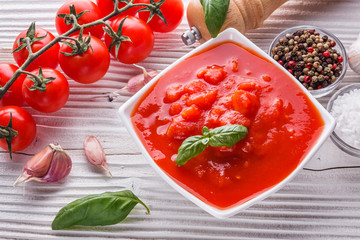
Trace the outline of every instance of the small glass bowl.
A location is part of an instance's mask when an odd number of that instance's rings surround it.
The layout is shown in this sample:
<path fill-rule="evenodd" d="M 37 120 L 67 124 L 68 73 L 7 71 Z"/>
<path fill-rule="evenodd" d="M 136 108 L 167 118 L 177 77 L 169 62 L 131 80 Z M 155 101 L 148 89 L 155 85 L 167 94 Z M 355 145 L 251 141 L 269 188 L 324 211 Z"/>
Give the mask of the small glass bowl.
<path fill-rule="evenodd" d="M 269 48 L 268 53 L 271 57 L 273 57 L 272 50 L 276 45 L 278 42 L 280 38 L 285 37 L 286 34 L 292 34 L 298 30 L 309 30 L 314 29 L 316 33 L 319 33 L 321 37 L 322 36 L 327 35 L 328 37 L 336 42 L 336 46 L 332 48 L 337 50 L 341 55 L 343 57 L 343 61 L 342 64 L 343 68 L 339 77 L 337 77 L 336 81 L 328 86 L 321 89 L 309 90 L 308 90 L 314 97 L 319 98 L 329 94 L 334 91 L 339 84 L 343 78 L 346 72 L 348 64 L 348 61 L 346 51 L 343 45 L 339 39 L 336 36 L 329 32 L 323 29 L 313 26 L 304 25 L 302 26 L 298 26 L 290 28 L 285 30 L 275 37 L 271 44 Z"/>
<path fill-rule="evenodd" d="M 349 154 L 356 157 L 360 157 L 360 149 L 354 147 L 350 145 L 340 138 L 338 134 L 336 134 L 336 127 L 330 137 L 334 144 L 340 148 L 340 149 Z M 356 89 L 360 89 L 360 83 L 355 83 L 346 86 L 338 90 L 330 99 L 327 105 L 327 110 L 331 113 L 332 108 L 335 100 L 340 96 L 344 95 L 344 94 L 349 92 L 352 90 Z"/>

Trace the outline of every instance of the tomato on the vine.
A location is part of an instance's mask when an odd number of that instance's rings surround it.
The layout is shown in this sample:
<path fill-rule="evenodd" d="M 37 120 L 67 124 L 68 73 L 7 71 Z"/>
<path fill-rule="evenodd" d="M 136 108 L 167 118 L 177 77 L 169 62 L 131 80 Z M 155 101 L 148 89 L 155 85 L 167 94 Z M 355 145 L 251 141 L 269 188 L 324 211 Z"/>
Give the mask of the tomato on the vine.
<path fill-rule="evenodd" d="M 21 74 L 10 87 L 9 89 L 0 100 L 0 107 L 13 105 L 20 106 L 23 104 L 24 100 L 22 96 L 22 85 L 26 75 L 22 74 Z M 18 69 L 16 65 L 8 63 L 0 63 L 0 87 L 4 87 L 4 86 L 10 79 Z"/>
<path fill-rule="evenodd" d="M 16 136 L 11 138 L 11 150 L 15 152 L 22 150 L 29 146 L 35 138 L 36 134 L 36 124 L 31 114 L 22 108 L 17 106 L 7 106 L 0 109 L 0 126 L 5 129 L 9 125 L 10 119 L 10 112 L 11 114 L 12 122 L 12 126 L 11 128 L 17 132 Z M 0 147 L 6 150 L 9 150 L 6 138 L 2 138 L 0 141 Z"/>
<path fill-rule="evenodd" d="M 32 71 L 33 74 L 41 77 L 39 82 L 36 81 L 33 76 L 28 76 L 24 81 L 22 88 L 22 93 L 25 100 L 27 104 L 36 110 L 46 113 L 51 113 L 57 111 L 63 107 L 67 101 L 69 96 L 69 85 L 67 80 L 65 76 L 60 72 L 54 69 L 47 68 L 43 68 L 40 72 L 40 69 Z M 43 86 L 45 81 L 46 82 L 45 90 Z"/>
<path fill-rule="evenodd" d="M 114 0 L 96 0 L 96 2 L 99 8 L 101 13 L 101 17 L 104 17 L 108 15 L 114 11 Z M 131 8 L 123 12 L 118 15 L 117 16 L 121 15 L 132 15 L 134 16 L 139 8 L 140 7 L 131 7 Z M 127 5 L 125 2 L 120 2 L 119 0 L 118 5 L 119 10 Z M 135 0 L 134 3 L 135 4 L 139 2 L 139 0 Z M 115 16 L 109 20 L 113 20 L 117 17 Z"/>
<path fill-rule="evenodd" d="M 74 80 L 80 83 L 92 83 L 97 81 L 101 79 L 106 73 L 110 65 L 110 55 L 107 48 L 103 42 L 99 39 L 91 36 L 90 47 L 84 53 L 67 56 L 59 52 L 59 60 L 61 68 L 65 74 Z M 73 49 L 69 46 L 64 43 L 61 47 L 61 52 L 68 53 L 72 53 Z M 73 36 L 73 38 L 78 39 L 78 35 Z M 88 38 L 89 36 L 85 35 L 82 37 Z"/>
<path fill-rule="evenodd" d="M 27 71 L 31 71 L 40 67 L 45 67 L 56 68 L 58 65 L 58 59 L 56 56 L 58 55 L 60 47 L 59 43 L 58 42 L 38 57 L 32 62 L 30 64 L 26 69 Z M 38 27 L 35 28 L 35 25 L 32 24 L 30 28 L 34 27 L 34 36 L 31 36 L 32 40 L 31 49 L 33 53 L 38 51 L 53 40 L 55 38 L 53 34 L 46 30 Z M 18 35 L 13 45 L 13 52 L 20 47 L 25 44 L 22 49 L 13 53 L 13 56 L 17 64 L 20 66 L 27 60 L 29 53 L 25 43 L 18 40 L 27 37 L 27 32 L 31 29 L 25 30 Z"/>
<path fill-rule="evenodd" d="M 120 45 L 119 49 L 117 53 L 117 58 L 120 62 L 128 64 L 132 64 L 140 62 L 146 58 L 151 52 L 153 48 L 154 44 L 154 36 L 152 31 L 150 27 L 142 20 L 132 16 L 120 16 L 110 24 L 110 25 L 115 32 L 117 32 L 122 21 L 124 20 L 123 26 L 121 32 L 122 36 L 129 37 L 131 41 L 126 41 L 118 42 Z M 113 40 L 107 33 L 105 37 L 105 42 L 108 47 L 110 47 Z M 112 46 L 111 50 L 111 54 L 116 58 L 115 50 L 117 46 Z"/>
<path fill-rule="evenodd" d="M 72 24 L 69 22 L 67 17 L 63 18 L 62 16 L 68 15 L 71 13 L 70 8 L 72 4 L 75 8 L 77 19 L 78 24 L 83 25 L 92 22 L 101 18 L 100 10 L 97 5 L 93 2 L 89 0 L 70 0 L 61 6 L 58 10 L 56 16 L 55 23 L 57 32 L 61 35 L 66 32 L 72 28 Z M 88 28 L 84 29 L 83 33 L 87 35 L 90 31 L 91 36 L 95 36 L 100 38 L 104 35 L 103 27 L 101 24 Z"/>
<path fill-rule="evenodd" d="M 160 7 L 160 11 L 161 11 L 167 23 L 167 26 L 164 21 L 156 15 L 147 23 L 149 25 L 154 32 L 169 32 L 174 30 L 181 22 L 184 12 L 184 5 L 182 0 L 166 0 Z M 147 22 L 149 17 L 150 13 L 149 11 L 143 11 L 139 12 L 139 17 L 146 22 Z M 138 0 L 142 3 L 144 3 L 149 4 L 151 0 Z M 160 0 L 155 0 L 156 3 Z"/>

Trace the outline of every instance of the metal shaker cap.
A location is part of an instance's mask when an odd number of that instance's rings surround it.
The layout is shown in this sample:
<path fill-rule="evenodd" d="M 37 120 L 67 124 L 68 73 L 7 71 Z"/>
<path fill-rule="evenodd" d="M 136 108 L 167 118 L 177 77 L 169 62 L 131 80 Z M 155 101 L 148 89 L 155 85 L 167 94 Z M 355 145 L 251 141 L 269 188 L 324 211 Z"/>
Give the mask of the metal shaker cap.
<path fill-rule="evenodd" d="M 191 45 L 195 43 L 196 41 L 201 39 L 202 37 L 200 31 L 194 26 L 189 30 L 187 30 L 187 31 L 183 33 L 181 37 L 185 45 Z"/>

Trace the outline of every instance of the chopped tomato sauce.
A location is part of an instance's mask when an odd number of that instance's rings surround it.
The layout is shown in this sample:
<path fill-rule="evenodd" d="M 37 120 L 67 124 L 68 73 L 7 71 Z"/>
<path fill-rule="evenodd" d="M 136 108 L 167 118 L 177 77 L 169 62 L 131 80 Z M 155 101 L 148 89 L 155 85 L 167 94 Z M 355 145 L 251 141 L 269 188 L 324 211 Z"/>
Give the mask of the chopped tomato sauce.
<path fill-rule="evenodd" d="M 319 112 L 302 91 L 285 73 L 272 63 L 253 52 L 231 42 L 224 42 L 187 59 L 166 73 L 140 100 L 132 115 L 132 122 L 141 140 L 156 164 L 176 182 L 188 191 L 203 201 L 219 209 L 225 209 L 246 202 L 285 179 L 299 164 L 315 143 L 323 130 L 324 124 Z M 248 135 L 231 148 L 223 147 L 208 147 L 205 151 L 182 166 L 176 165 L 175 161 L 178 149 L 184 139 L 193 135 L 199 135 L 204 125 L 210 129 L 229 124 L 240 124 L 248 127 Z"/>

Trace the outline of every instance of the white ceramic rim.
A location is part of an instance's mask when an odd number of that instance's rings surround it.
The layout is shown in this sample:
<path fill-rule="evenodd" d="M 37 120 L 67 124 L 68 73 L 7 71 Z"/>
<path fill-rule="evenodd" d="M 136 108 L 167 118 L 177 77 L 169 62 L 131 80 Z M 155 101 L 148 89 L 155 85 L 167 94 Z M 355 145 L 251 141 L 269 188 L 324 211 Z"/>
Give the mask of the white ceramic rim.
<path fill-rule="evenodd" d="M 166 68 L 157 76 L 153 79 L 144 87 L 120 107 L 119 112 L 121 118 L 125 126 L 144 156 L 159 175 L 171 186 L 185 197 L 210 214 L 218 218 L 224 218 L 232 216 L 274 193 L 282 187 L 298 173 L 308 161 L 312 158 L 332 132 L 335 126 L 335 120 L 329 113 L 294 77 L 273 59 L 248 39 L 235 29 L 229 28 L 223 32 L 216 38 L 208 41 L 185 55 Z M 275 64 L 280 69 L 288 75 L 303 91 L 318 110 L 324 121 L 324 130 L 313 147 L 293 172 L 281 182 L 270 188 L 257 196 L 242 204 L 224 210 L 218 209 L 205 203 L 190 193 L 180 186 L 163 171 L 153 160 L 143 145 L 136 132 L 131 122 L 130 116 L 134 108 L 141 97 L 144 94 L 169 70 L 187 58 L 209 47 L 225 41 L 232 41 L 256 52 L 261 56 Z"/>

